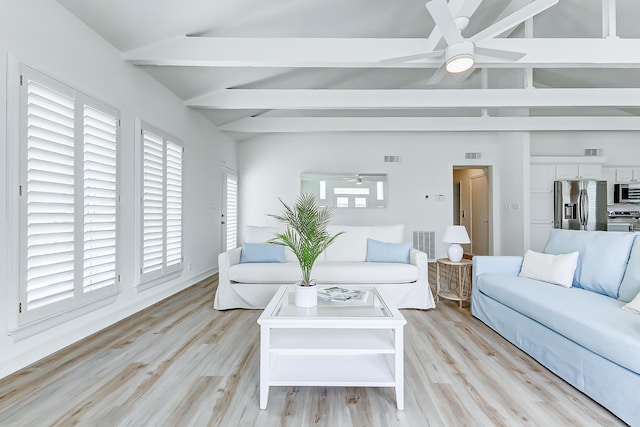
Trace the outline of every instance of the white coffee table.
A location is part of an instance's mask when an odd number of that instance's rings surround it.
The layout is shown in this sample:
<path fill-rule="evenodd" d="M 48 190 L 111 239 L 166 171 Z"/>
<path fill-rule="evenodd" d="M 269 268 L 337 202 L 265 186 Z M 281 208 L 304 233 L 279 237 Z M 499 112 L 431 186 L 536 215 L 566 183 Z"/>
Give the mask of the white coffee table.
<path fill-rule="evenodd" d="M 397 309 L 386 302 L 374 287 L 343 286 L 350 289 L 358 289 L 370 291 L 367 300 L 359 303 L 318 301 L 318 307 L 300 308 L 294 305 L 294 286 L 282 286 L 275 295 L 257 321 L 261 328 L 260 367 L 260 409 L 266 409 L 270 386 L 350 386 L 395 387 L 397 409 L 404 410 L 403 327 L 407 322 Z"/>

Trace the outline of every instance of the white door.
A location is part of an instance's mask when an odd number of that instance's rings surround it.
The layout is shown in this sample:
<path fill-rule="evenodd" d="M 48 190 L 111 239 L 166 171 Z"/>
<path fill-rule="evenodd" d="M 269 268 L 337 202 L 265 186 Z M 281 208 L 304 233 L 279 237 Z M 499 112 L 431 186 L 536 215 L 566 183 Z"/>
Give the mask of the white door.
<path fill-rule="evenodd" d="M 489 238 L 490 234 L 488 184 L 488 179 L 486 175 L 471 178 L 471 249 L 473 255 L 489 255 Z"/>
<path fill-rule="evenodd" d="M 221 214 L 221 251 L 227 251 L 236 248 L 238 244 L 238 179 L 237 174 L 233 171 L 226 169 L 223 171 L 222 190 L 222 197 L 223 195 Z"/>

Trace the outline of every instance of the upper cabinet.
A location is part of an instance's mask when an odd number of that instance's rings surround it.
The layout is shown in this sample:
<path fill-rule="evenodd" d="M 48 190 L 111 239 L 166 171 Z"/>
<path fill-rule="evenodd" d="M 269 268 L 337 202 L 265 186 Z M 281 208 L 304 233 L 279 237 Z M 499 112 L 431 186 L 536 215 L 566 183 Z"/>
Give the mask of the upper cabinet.
<path fill-rule="evenodd" d="M 600 179 L 602 176 L 602 165 L 598 164 L 558 164 L 556 167 L 556 179 Z"/>
<path fill-rule="evenodd" d="M 623 183 L 640 182 L 640 168 L 636 167 L 616 167 L 615 170 L 615 183 Z"/>
<path fill-rule="evenodd" d="M 579 179 L 603 179 L 603 165 L 606 159 L 602 157 L 585 157 L 553 156 L 533 156 L 531 159 L 531 181 L 532 191 L 537 185 L 541 185 L 544 181 L 549 179 L 554 180 Z M 548 182 L 544 182 L 545 187 L 548 188 Z"/>

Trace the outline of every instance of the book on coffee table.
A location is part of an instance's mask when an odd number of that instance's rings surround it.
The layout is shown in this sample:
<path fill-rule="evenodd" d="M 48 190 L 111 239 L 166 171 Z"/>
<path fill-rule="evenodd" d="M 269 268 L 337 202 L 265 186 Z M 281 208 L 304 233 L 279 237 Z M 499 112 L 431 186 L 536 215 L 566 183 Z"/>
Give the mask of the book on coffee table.
<path fill-rule="evenodd" d="M 322 288 L 318 289 L 318 298 L 324 301 L 339 302 L 366 302 L 368 295 L 368 291 L 344 288 L 342 287 L 332 286 L 334 287 Z"/>

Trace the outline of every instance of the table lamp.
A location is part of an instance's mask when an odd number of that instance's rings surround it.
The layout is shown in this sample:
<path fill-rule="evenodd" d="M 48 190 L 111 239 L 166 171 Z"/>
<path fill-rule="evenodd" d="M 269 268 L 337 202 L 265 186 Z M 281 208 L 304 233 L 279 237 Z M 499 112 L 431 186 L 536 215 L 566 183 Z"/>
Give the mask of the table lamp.
<path fill-rule="evenodd" d="M 454 225 L 452 226 L 448 226 L 443 237 L 443 242 L 451 243 L 448 249 L 448 257 L 451 262 L 460 262 L 463 256 L 463 247 L 459 244 L 466 244 L 471 243 L 465 227 L 461 225 Z"/>

